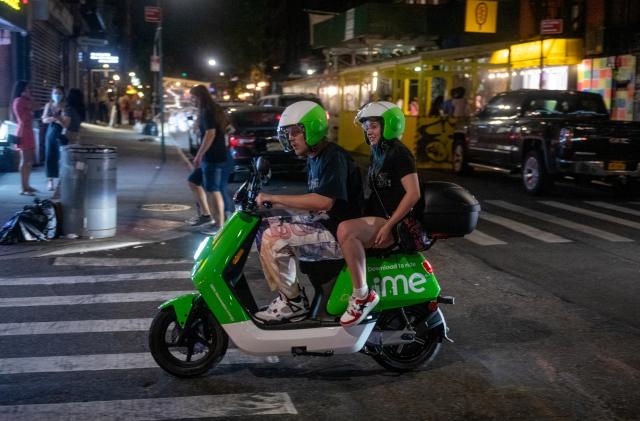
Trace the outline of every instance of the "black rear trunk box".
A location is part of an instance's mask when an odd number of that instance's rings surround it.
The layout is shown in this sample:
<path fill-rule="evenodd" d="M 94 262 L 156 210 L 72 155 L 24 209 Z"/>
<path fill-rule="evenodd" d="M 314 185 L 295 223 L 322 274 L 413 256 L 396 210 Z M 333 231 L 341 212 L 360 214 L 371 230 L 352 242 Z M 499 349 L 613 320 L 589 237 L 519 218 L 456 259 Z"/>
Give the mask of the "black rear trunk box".
<path fill-rule="evenodd" d="M 460 237 L 470 233 L 475 229 L 480 211 L 480 205 L 476 198 L 461 186 L 448 182 L 434 182 L 426 182 L 423 198 L 424 202 L 423 225 L 428 234 L 433 237 Z"/>

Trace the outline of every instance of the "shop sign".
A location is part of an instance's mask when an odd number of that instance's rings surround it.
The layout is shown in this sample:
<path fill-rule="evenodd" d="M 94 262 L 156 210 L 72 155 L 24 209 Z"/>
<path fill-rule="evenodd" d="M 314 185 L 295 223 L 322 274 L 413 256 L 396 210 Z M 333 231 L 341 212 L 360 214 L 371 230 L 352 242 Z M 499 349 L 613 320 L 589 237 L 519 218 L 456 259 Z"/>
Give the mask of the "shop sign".
<path fill-rule="evenodd" d="M 9 7 L 17 11 L 21 10 L 22 6 L 28 4 L 28 0 L 0 0 L 0 4 L 5 4 Z"/>
<path fill-rule="evenodd" d="M 466 5 L 465 32 L 496 33 L 496 28 L 498 2 L 494 0 L 467 0 Z"/>
<path fill-rule="evenodd" d="M 540 26 L 540 33 L 543 35 L 563 34 L 563 19 L 546 19 L 541 21 Z"/>
<path fill-rule="evenodd" d="M 91 52 L 89 59 L 98 63 L 103 64 L 119 64 L 119 56 L 115 56 L 108 52 Z"/>
<path fill-rule="evenodd" d="M 510 62 L 512 68 L 517 68 L 536 67 L 541 65 L 540 59 L 542 58 L 544 66 L 556 66 L 577 64 L 580 62 L 582 53 L 582 44 L 580 39 L 546 39 L 542 41 L 536 41 L 512 45 L 510 48 Z M 498 56 L 492 56 L 492 60 L 497 57 Z"/>

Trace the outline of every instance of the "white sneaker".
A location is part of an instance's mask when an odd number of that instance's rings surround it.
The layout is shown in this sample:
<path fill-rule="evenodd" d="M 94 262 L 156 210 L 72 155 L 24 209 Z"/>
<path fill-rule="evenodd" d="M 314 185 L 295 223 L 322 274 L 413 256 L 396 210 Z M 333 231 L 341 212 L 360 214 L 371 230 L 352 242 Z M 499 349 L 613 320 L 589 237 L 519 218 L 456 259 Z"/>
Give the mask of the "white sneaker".
<path fill-rule="evenodd" d="M 282 322 L 287 321 L 294 322 L 299 321 L 304 319 L 309 311 L 307 307 L 306 301 L 301 294 L 297 300 L 290 300 L 281 293 L 273 300 L 268 307 L 261 311 L 257 312 L 254 317 L 264 322 Z"/>
<path fill-rule="evenodd" d="M 340 324 L 344 327 L 348 327 L 356 325 L 363 321 L 370 312 L 378 303 L 380 299 L 376 292 L 371 288 L 366 298 L 362 299 L 358 299 L 352 296 L 349 299 L 349 304 L 345 313 L 340 317 Z"/>

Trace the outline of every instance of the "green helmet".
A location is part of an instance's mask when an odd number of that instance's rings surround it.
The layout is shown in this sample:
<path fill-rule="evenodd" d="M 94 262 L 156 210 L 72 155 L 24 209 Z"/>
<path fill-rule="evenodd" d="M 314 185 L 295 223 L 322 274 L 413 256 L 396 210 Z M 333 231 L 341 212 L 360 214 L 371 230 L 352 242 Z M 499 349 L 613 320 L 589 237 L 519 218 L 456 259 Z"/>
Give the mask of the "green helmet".
<path fill-rule="evenodd" d="M 405 118 L 403 113 L 397 105 L 386 101 L 379 101 L 375 102 L 372 102 L 366 105 L 356 114 L 356 121 L 362 125 L 367 119 L 378 119 L 382 121 L 383 127 L 382 137 L 386 140 L 396 139 L 400 139 L 404 132 L 405 126 Z M 365 134 L 365 139 L 368 141 Z"/>
<path fill-rule="evenodd" d="M 287 127 L 295 125 L 303 126 L 306 144 L 310 147 L 316 146 L 326 137 L 328 130 L 328 124 L 326 112 L 323 107 L 316 103 L 311 101 L 299 101 L 287 107 L 282 114 L 278 126 L 278 137 L 285 151 L 290 151 L 292 150 L 286 130 Z"/>

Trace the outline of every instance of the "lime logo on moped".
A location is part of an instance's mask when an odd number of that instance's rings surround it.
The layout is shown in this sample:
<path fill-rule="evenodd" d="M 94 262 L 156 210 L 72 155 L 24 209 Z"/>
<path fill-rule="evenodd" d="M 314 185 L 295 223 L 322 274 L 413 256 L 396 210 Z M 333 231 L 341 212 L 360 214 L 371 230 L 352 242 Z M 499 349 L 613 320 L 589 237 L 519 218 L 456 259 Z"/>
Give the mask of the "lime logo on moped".
<path fill-rule="evenodd" d="M 376 277 L 373 280 L 373 288 L 381 297 L 385 297 L 388 295 L 396 296 L 400 294 L 406 295 L 410 291 L 414 293 L 420 293 L 425 292 L 425 287 L 424 285 L 427 281 L 426 277 L 420 273 L 414 273 L 407 278 L 404 274 L 400 274 L 393 276 L 383 276 L 382 278 Z"/>

